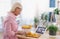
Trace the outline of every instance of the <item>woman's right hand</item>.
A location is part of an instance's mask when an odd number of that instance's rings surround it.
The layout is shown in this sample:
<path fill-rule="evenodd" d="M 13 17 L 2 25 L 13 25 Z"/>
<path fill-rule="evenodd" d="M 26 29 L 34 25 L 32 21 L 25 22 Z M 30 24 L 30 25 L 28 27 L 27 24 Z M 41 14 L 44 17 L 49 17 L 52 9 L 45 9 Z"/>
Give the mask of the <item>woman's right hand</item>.
<path fill-rule="evenodd" d="M 18 35 L 25 35 L 27 33 L 23 31 L 19 31 L 15 34 Z"/>
<path fill-rule="evenodd" d="M 19 39 L 29 39 L 29 38 L 25 36 L 26 32 L 22 31 L 18 31 L 16 34 L 16 37 Z"/>
<path fill-rule="evenodd" d="M 16 35 L 18 39 L 31 39 L 23 35 Z"/>

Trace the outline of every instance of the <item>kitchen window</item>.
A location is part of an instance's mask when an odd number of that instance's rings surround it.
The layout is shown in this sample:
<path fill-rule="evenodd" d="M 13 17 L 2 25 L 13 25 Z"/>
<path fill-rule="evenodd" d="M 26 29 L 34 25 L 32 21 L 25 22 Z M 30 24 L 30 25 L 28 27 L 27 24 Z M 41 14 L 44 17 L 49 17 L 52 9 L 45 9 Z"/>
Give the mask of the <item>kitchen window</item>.
<path fill-rule="evenodd" d="M 56 6 L 55 1 L 57 0 L 50 0 L 49 3 L 50 1 L 49 7 L 51 8 L 55 8 L 55 4 Z"/>

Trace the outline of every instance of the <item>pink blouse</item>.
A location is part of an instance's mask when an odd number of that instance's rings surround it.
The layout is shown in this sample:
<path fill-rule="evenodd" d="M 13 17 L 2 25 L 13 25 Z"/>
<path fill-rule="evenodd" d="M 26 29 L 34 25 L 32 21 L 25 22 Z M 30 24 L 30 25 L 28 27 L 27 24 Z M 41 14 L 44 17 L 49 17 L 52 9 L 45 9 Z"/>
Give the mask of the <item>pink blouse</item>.
<path fill-rule="evenodd" d="M 11 13 L 8 13 L 8 15 L 4 21 L 3 26 L 3 30 L 4 28 L 3 32 L 4 34 L 3 35 L 3 39 L 17 39 L 16 35 L 14 34 L 17 32 L 18 26 L 15 19 L 16 19 L 16 17 L 13 13 L 9 12 Z"/>

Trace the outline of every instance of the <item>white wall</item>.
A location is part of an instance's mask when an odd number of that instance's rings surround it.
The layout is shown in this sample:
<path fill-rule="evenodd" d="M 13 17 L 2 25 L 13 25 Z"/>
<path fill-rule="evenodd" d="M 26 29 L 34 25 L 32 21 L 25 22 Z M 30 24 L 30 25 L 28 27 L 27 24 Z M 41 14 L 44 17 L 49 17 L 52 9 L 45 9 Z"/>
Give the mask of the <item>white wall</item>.
<path fill-rule="evenodd" d="M 25 18 L 33 18 L 36 13 L 37 15 L 37 16 L 43 12 L 50 10 L 49 9 L 49 0 L 20 0 L 22 1 L 16 0 L 12 0 L 12 4 L 13 3 L 18 1 L 22 3 L 23 7 L 23 11 L 22 11 L 24 19 Z"/>
<path fill-rule="evenodd" d="M 56 1 L 56 7 L 54 8 L 50 8 L 49 5 L 50 0 L 40 0 L 37 2 L 39 7 L 39 12 L 40 14 L 44 12 L 46 12 L 53 11 L 57 6 L 57 0 Z"/>
<path fill-rule="evenodd" d="M 59 11 L 60 9 L 60 0 L 58 0 L 59 2 L 58 7 L 59 5 L 58 9 L 59 7 Z"/>
<path fill-rule="evenodd" d="M 16 2 L 20 2 L 21 4 L 22 0 L 11 0 L 11 5 L 12 5 Z"/>
<path fill-rule="evenodd" d="M 12 0 L 12 4 L 16 2 L 20 2 L 22 5 L 23 6 L 23 9 L 21 13 L 22 13 L 22 16 L 24 18 L 24 20 L 27 20 L 26 23 L 29 20 L 34 18 L 34 16 L 37 16 L 37 17 L 41 15 L 41 13 L 43 13 L 43 12 L 49 12 L 49 11 L 53 11 L 57 6 L 55 8 L 51 8 L 49 7 L 49 0 Z M 57 0 L 56 0 L 57 1 Z M 57 2 L 56 3 L 57 3 Z M 57 4 L 56 5 L 57 5 Z"/>
<path fill-rule="evenodd" d="M 4 31 L 3 30 L 2 21 L 3 23 L 3 18 L 4 16 L 5 17 L 10 10 L 11 6 L 11 0 L 0 0 L 0 32 Z M 3 16 L 3 17 L 2 17 L 2 16 Z"/>
<path fill-rule="evenodd" d="M 11 5 L 11 0 L 0 0 L 0 16 L 5 16 L 6 14 L 10 9 Z"/>
<path fill-rule="evenodd" d="M 38 7 L 39 15 L 41 15 L 41 13 L 49 11 L 49 0 L 39 0 L 37 1 L 38 5 L 39 9 Z"/>
<path fill-rule="evenodd" d="M 50 0 L 13 0 L 13 2 L 19 1 L 20 2 L 23 3 L 23 7 L 26 11 L 24 11 L 24 14 L 27 11 L 28 11 L 27 8 L 30 9 L 33 11 L 32 9 L 34 9 L 35 10 L 36 9 L 36 11 L 33 13 L 38 12 L 40 14 L 44 12 L 49 12 L 49 11 L 53 11 L 57 7 L 57 0 L 56 0 L 56 7 L 55 8 L 51 8 L 49 7 L 49 2 Z M 29 12 L 29 13 L 32 13 L 32 12 Z M 34 9 L 34 7 L 36 8 Z M 28 14 L 28 12 L 27 13 Z M 30 7 L 30 8 L 29 7 Z M 32 7 L 32 8 L 31 7 Z M 37 11 L 38 10 L 38 11 Z"/>
<path fill-rule="evenodd" d="M 27 13 L 28 14 L 29 13 L 29 14 L 40 13 L 41 14 L 42 12 L 45 12 L 45 11 L 47 12 L 53 10 L 54 8 L 49 8 L 49 0 L 0 0 L 0 17 L 2 15 L 5 15 L 4 12 L 6 13 L 7 11 L 9 11 L 12 4 L 16 2 L 19 2 L 22 3 L 23 6 L 23 13 Z M 57 0 L 56 0 L 56 7 L 57 7 Z M 35 10 L 35 9 L 37 9 Z M 3 12 L 3 11 L 5 11 Z M 2 8 L 3 7 L 3 8 Z M 6 8 L 5 7 L 6 7 Z M 31 9 L 31 10 L 30 9 Z M 29 10 L 30 10 L 30 11 Z"/>

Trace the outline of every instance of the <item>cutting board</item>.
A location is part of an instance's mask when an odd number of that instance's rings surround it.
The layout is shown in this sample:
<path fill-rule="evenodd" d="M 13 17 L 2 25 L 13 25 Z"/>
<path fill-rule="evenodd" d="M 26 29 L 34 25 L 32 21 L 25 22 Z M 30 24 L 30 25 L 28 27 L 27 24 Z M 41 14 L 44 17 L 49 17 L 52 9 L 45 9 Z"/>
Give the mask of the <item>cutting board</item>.
<path fill-rule="evenodd" d="M 28 37 L 21 35 L 17 35 L 18 39 L 37 39 L 39 38 Z"/>

